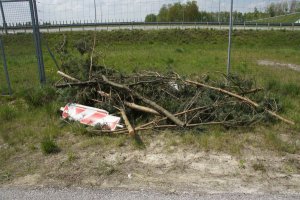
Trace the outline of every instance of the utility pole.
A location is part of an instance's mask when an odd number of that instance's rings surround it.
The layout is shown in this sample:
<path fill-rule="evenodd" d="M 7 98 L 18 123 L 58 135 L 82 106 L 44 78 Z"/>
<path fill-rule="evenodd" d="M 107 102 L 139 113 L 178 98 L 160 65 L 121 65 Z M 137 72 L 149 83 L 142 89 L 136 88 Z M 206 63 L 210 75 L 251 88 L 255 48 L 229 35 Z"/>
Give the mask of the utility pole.
<path fill-rule="evenodd" d="M 97 11 L 96 4 L 96 0 L 94 0 L 94 11 L 95 17 L 94 22 L 96 25 L 97 21 Z"/>
<path fill-rule="evenodd" d="M 221 2 L 220 1 L 222 0 L 219 0 L 219 6 L 218 19 L 219 24 L 220 22 L 220 14 Z"/>
<path fill-rule="evenodd" d="M 229 23 L 229 35 L 228 50 L 228 54 L 227 69 L 227 76 L 230 76 L 231 68 L 231 46 L 232 40 L 231 42 L 232 35 L 233 19 L 233 0 L 231 0 L 230 18 Z"/>

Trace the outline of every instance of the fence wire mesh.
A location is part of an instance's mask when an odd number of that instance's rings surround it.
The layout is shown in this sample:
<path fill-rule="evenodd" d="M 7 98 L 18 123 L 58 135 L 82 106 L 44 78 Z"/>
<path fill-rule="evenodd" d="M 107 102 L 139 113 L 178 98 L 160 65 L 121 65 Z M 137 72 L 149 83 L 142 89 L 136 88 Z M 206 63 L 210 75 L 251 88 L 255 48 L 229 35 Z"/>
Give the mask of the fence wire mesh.
<path fill-rule="evenodd" d="M 200 0 L 196 1 L 174 0 L 125 0 L 121 1 L 117 0 L 67 0 L 63 1 L 55 0 L 41 0 L 37 2 L 39 22 L 43 31 L 56 32 L 73 30 L 77 27 L 78 30 L 95 30 L 92 28 L 89 29 L 84 25 L 91 26 L 96 22 L 99 26 L 106 23 L 132 23 L 133 22 L 142 23 L 142 25 L 136 25 L 136 29 L 159 29 L 158 23 L 168 23 L 177 22 L 176 26 L 160 25 L 160 29 L 179 28 L 183 27 L 186 28 L 228 29 L 228 25 L 230 5 L 230 0 Z M 258 29 L 257 23 L 265 23 L 261 25 L 261 29 L 266 30 L 273 30 L 266 23 L 275 23 L 280 23 L 280 28 L 283 23 L 289 23 L 286 29 L 295 30 L 296 23 L 300 18 L 300 0 L 234 0 L 234 23 L 250 23 L 249 29 Z M 5 46 L 10 74 L 14 74 L 11 78 L 13 83 L 21 83 L 24 85 L 34 82 L 38 80 L 34 42 L 32 34 L 24 34 L 17 39 L 6 36 L 3 39 Z M 32 33 L 31 20 L 31 15 L 28 1 L 14 2 L 3 2 L 3 9 L 9 33 L 14 33 L 23 32 Z M 251 65 L 255 64 L 258 59 L 257 53 L 251 51 L 246 54 L 235 51 L 236 45 L 236 40 L 233 40 L 233 71 L 237 68 L 246 68 Z M 195 58 L 199 63 L 204 60 L 215 60 L 216 65 L 226 68 L 226 53 L 227 49 L 223 47 L 215 51 L 219 55 L 214 57 L 202 56 Z M 203 23 L 210 22 L 210 24 L 200 26 L 191 24 L 186 24 L 183 22 L 188 22 Z M 49 68 L 51 62 L 51 59 L 48 54 L 45 59 Z M 133 29 L 134 25 L 126 24 L 122 27 L 126 29 Z M 2 15 L 0 15 L 1 20 L 0 25 L 4 27 Z M 149 22 L 152 27 L 144 26 L 145 22 Z M 24 71 L 23 63 L 26 63 L 26 74 Z M 47 47 L 43 46 L 44 51 L 47 53 Z M 63 26 L 71 26 L 71 29 L 65 28 Z M 227 32 L 222 32 L 222 34 L 227 36 Z M 204 66 L 205 62 L 197 65 Z M 286 51 L 281 54 L 286 56 Z M 259 57 L 263 59 L 263 53 Z M 47 44 L 44 39 L 43 45 Z M 43 38 L 49 37 L 45 34 Z M 222 22 L 222 26 L 217 23 Z M 211 48 L 216 48 L 213 44 Z M 132 53 L 131 57 L 136 57 Z M 119 25 L 115 28 L 120 29 Z M 108 26 L 106 30 L 110 30 Z M 54 69 L 51 69 L 53 74 Z"/>
<path fill-rule="evenodd" d="M 6 22 L 8 27 L 13 26 L 23 27 L 22 30 L 7 31 L 10 33 L 26 32 L 31 34 L 25 34 L 18 37 L 12 37 L 9 35 L 3 35 L 2 38 L 4 46 L 8 68 L 8 71 L 12 85 L 12 88 L 24 88 L 31 87 L 38 84 L 38 75 L 37 60 L 36 56 L 34 39 L 32 34 L 32 24 L 30 7 L 28 1 L 21 1 L 17 2 L 2 2 L 3 9 Z M 7 86 L 5 76 L 3 68 L 3 61 L 2 56 L 0 56 L 1 62 L 1 70 L 0 76 L 2 92 L 4 91 L 6 94 Z M 1 17 L 1 25 L 3 28 L 4 22 L 2 16 Z"/>
<path fill-rule="evenodd" d="M 230 0 L 199 0 L 195 1 L 177 0 L 125 0 L 121 1 L 117 0 L 67 0 L 63 1 L 41 0 L 38 5 L 40 18 L 42 23 L 75 23 L 94 22 L 95 20 L 98 22 L 144 22 L 147 15 L 151 14 L 158 15 L 163 9 L 175 4 L 179 6 L 167 11 L 166 15 L 171 15 L 176 9 L 182 9 L 178 15 L 181 15 L 176 20 L 184 22 L 189 20 L 185 17 L 192 11 L 183 6 L 192 2 L 196 3 L 201 15 L 194 20 L 201 22 L 209 22 L 228 21 L 228 13 L 230 9 Z M 297 12 L 300 12 L 299 1 L 297 0 L 234 0 L 235 21 L 238 22 L 250 21 L 273 17 L 276 15 L 285 15 Z M 183 7 L 180 8 L 179 3 Z"/>
<path fill-rule="evenodd" d="M 3 2 L 3 8 L 5 15 L 6 23 L 9 25 L 14 25 L 12 24 L 19 25 L 31 25 L 31 15 L 29 7 L 29 2 L 27 1 L 22 1 L 18 2 Z M 1 21 L 1 22 L 3 26 L 3 21 Z"/>

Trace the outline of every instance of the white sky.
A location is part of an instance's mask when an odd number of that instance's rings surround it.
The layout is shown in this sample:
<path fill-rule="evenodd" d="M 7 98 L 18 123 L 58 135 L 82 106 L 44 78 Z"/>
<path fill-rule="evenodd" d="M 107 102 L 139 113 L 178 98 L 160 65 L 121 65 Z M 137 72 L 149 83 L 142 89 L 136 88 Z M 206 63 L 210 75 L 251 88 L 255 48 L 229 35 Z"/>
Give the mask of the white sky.
<path fill-rule="evenodd" d="M 96 4 L 97 22 L 134 21 L 143 21 L 146 15 L 150 13 L 157 13 L 163 4 L 166 4 L 178 2 L 186 2 L 186 0 L 112 0 L 95 0 Z M 41 22 L 54 21 L 60 22 L 81 21 L 94 21 L 95 17 L 94 0 L 37 0 L 37 4 L 39 13 L 39 18 Z M 7 22 L 10 23 L 18 21 L 21 22 L 25 22 L 30 21 L 30 12 L 27 3 L 3 3 L 4 8 L 6 15 Z M 253 11 L 256 6 L 260 10 L 265 10 L 266 5 L 272 2 L 292 1 L 290 0 L 234 0 L 234 9 L 242 12 Z M 219 11 L 219 1 L 221 10 L 222 11 L 229 11 L 230 4 L 230 0 L 197 0 L 200 10 L 213 11 Z"/>

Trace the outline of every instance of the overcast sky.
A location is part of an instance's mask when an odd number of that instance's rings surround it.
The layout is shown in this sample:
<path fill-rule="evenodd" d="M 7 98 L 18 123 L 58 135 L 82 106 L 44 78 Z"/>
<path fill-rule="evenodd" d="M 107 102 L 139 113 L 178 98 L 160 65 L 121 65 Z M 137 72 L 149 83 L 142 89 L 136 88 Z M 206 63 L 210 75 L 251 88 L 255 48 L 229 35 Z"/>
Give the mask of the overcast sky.
<path fill-rule="evenodd" d="M 186 0 L 109 0 L 96 0 L 96 17 L 98 22 L 133 21 L 140 21 L 144 20 L 145 16 L 150 13 L 158 13 L 162 5 L 177 2 L 186 2 Z M 37 0 L 38 4 L 39 18 L 41 22 L 54 21 L 94 21 L 95 17 L 94 0 Z M 30 14 L 27 3 L 4 3 L 4 9 L 8 23 L 18 21 L 23 22 L 30 21 Z M 242 12 L 253 11 L 256 6 L 260 10 L 265 10 L 266 5 L 272 2 L 292 1 L 290 0 L 234 0 L 234 9 Z M 198 4 L 200 10 L 213 11 L 219 11 L 219 1 L 221 11 L 229 11 L 230 0 L 197 0 Z"/>

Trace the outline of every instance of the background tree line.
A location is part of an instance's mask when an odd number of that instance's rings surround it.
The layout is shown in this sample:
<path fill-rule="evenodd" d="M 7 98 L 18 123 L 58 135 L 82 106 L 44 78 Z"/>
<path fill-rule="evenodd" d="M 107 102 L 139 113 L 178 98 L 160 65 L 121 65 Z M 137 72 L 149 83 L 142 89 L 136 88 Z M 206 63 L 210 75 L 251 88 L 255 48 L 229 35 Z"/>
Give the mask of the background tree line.
<path fill-rule="evenodd" d="M 196 1 L 190 1 L 183 4 L 179 2 L 173 4 L 163 5 L 160 9 L 158 14 L 150 14 L 146 16 L 145 21 L 148 22 L 228 22 L 229 20 L 230 13 L 225 11 L 219 12 L 213 12 L 199 11 L 199 7 Z M 253 12 L 240 12 L 236 11 L 232 14 L 235 22 L 240 22 L 251 21 L 263 18 L 273 17 L 277 16 L 296 12 L 300 12 L 300 1 L 294 0 L 290 2 L 290 5 L 287 1 L 280 3 L 272 3 L 266 7 L 265 11 L 259 11 L 256 7 Z"/>

